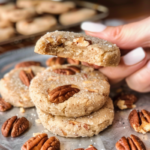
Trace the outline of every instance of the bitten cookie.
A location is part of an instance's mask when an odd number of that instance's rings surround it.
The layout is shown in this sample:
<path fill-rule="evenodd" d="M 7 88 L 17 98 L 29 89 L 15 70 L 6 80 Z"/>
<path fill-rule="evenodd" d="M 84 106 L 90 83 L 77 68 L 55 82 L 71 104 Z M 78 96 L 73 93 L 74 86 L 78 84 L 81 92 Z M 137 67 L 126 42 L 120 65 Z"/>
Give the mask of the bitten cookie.
<path fill-rule="evenodd" d="M 35 52 L 41 54 L 52 55 L 56 55 L 60 57 L 70 58 L 81 61 L 100 66 L 116 66 L 119 64 L 120 60 L 120 51 L 118 47 L 116 45 L 99 38 L 93 37 L 79 33 L 68 32 L 60 31 L 56 31 L 54 32 L 50 32 L 41 37 L 37 42 L 35 48 Z"/>
<path fill-rule="evenodd" d="M 61 15 L 60 14 L 59 21 L 62 25 L 68 25 L 73 24 L 86 20 L 90 18 L 96 14 L 96 11 L 91 9 L 86 8 L 82 8 L 84 9 L 80 9 L 75 11 L 65 13 Z"/>
<path fill-rule="evenodd" d="M 57 115 L 69 117 L 78 117 L 86 115 L 88 115 L 93 112 L 96 111 L 102 107 L 107 100 L 109 95 L 110 86 L 107 79 L 103 74 L 98 71 L 93 71 L 93 68 L 90 68 L 82 66 L 62 65 L 64 66 L 56 66 L 48 68 L 43 72 L 34 78 L 31 83 L 30 88 L 30 96 L 35 106 L 48 113 L 50 113 L 54 115 Z"/>
<path fill-rule="evenodd" d="M 44 68 L 43 67 L 35 66 L 31 66 L 33 67 L 22 68 L 14 69 L 10 71 L 10 72 L 5 75 L 4 76 L 0 81 L 0 93 L 5 100 L 14 106 L 19 107 L 33 107 L 34 105 L 31 100 L 29 94 L 29 87 L 30 82 L 35 75 L 40 72 L 44 70 Z"/>
<path fill-rule="evenodd" d="M 24 20 L 20 21 L 16 23 L 16 28 L 19 33 L 26 35 L 28 35 L 40 32 L 45 31 L 49 29 L 55 25 L 57 24 L 57 22 L 56 18 L 50 15 L 44 15 L 46 16 L 37 17 L 32 19 Z"/>
<path fill-rule="evenodd" d="M 17 8 L 15 9 L 3 12 L 1 15 L 1 17 L 3 20 L 7 20 L 12 22 L 16 22 L 21 20 L 33 17 L 36 15 L 36 12 L 34 8 Z"/>
<path fill-rule="evenodd" d="M 106 103 L 101 109 L 96 112 L 93 113 L 88 116 L 81 117 L 77 118 L 70 118 L 58 116 L 52 116 L 54 115 L 44 113 L 44 112 L 37 108 L 37 112 L 42 124 L 43 124 L 44 127 L 54 134 L 66 137 L 90 137 L 99 134 L 99 132 L 103 130 L 113 123 L 114 115 L 114 110 L 112 101 L 109 97 Z"/>
<path fill-rule="evenodd" d="M 44 13 L 59 14 L 64 13 L 74 8 L 75 6 L 76 5 L 72 2 L 61 2 L 47 1 L 42 1 L 36 8 L 37 13 L 40 14 Z"/>
<path fill-rule="evenodd" d="M 15 29 L 12 27 L 9 27 L 5 28 L 0 28 L 0 41 L 6 40 L 14 36 L 15 34 Z"/>

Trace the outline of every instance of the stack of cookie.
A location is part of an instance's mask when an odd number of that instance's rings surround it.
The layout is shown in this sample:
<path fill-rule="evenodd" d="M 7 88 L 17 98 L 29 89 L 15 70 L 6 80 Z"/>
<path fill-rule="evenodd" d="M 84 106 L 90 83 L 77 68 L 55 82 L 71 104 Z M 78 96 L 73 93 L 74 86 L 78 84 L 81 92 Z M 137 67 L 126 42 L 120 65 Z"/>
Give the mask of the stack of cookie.
<path fill-rule="evenodd" d="M 112 101 L 109 97 L 110 87 L 109 83 L 107 79 L 102 73 L 91 68 L 80 65 L 64 65 L 60 66 L 56 65 L 48 68 L 41 73 L 36 76 L 31 82 L 29 90 L 30 92 L 30 96 L 37 109 L 37 112 L 43 126 L 53 133 L 61 136 L 68 137 L 90 137 L 96 135 L 110 125 L 111 125 L 114 117 L 114 110 Z M 108 42 L 107 41 L 77 33 L 56 31 L 58 32 L 54 32 L 48 33 L 39 39 L 35 47 L 35 52 L 42 54 L 55 55 L 62 57 L 68 57 L 77 60 L 82 61 L 101 66 L 115 66 L 119 64 L 120 58 L 120 53 L 119 48 L 115 45 Z"/>

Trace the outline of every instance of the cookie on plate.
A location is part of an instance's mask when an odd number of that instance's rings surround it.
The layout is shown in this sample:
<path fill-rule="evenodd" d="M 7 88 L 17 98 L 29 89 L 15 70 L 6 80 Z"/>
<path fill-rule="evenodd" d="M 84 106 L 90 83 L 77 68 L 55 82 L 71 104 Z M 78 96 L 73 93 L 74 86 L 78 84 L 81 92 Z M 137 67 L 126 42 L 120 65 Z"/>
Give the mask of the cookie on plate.
<path fill-rule="evenodd" d="M 55 115 L 70 117 L 78 117 L 86 115 L 88 115 L 93 112 L 98 110 L 99 109 L 104 105 L 108 98 L 110 89 L 110 86 L 107 79 L 103 74 L 98 71 L 93 71 L 93 68 L 89 68 L 84 66 L 68 65 L 64 65 L 60 66 L 55 66 L 47 68 L 45 71 L 35 77 L 32 81 L 30 87 L 30 96 L 35 106 L 48 113 Z"/>
<path fill-rule="evenodd" d="M 1 17 L 3 20 L 7 20 L 12 22 L 16 22 L 21 20 L 33 17 L 36 15 L 36 12 L 34 8 L 17 8 L 16 6 L 16 9 L 11 10 L 3 12 L 1 15 Z"/>
<path fill-rule="evenodd" d="M 30 82 L 35 75 L 40 72 L 44 70 L 44 68 L 42 67 L 37 66 L 33 66 L 31 67 L 23 68 L 19 68 L 11 70 L 9 73 L 5 74 L 3 78 L 0 81 L 0 93 L 5 100 L 14 106 L 18 107 L 22 107 L 26 108 L 29 107 L 33 107 L 34 105 L 31 100 L 29 94 L 29 87 Z"/>
<path fill-rule="evenodd" d="M 60 2 L 48 1 L 41 1 L 41 3 L 37 6 L 36 10 L 38 14 L 47 13 L 55 14 L 59 14 L 64 13 L 74 8 L 75 8 L 75 4 L 72 2 L 62 2 L 64 3 Z"/>
<path fill-rule="evenodd" d="M 99 132 L 103 130 L 113 123 L 114 115 L 114 110 L 112 101 L 109 97 L 105 105 L 99 110 L 93 113 L 88 116 L 81 117 L 77 118 L 70 118 L 58 116 L 54 116 L 50 114 L 47 114 L 41 110 L 37 108 L 37 112 L 42 124 L 43 124 L 44 127 L 54 134 L 66 137 L 90 137 L 99 134 Z"/>
<path fill-rule="evenodd" d="M 86 20 L 90 18 L 96 14 L 96 11 L 91 9 L 86 8 L 82 8 L 84 9 L 81 9 L 74 11 L 63 13 L 65 14 L 60 15 L 59 20 L 59 22 L 63 25 L 68 25 L 73 24 Z"/>
<path fill-rule="evenodd" d="M 35 48 L 35 52 L 41 54 L 52 55 L 56 55 L 60 57 L 70 58 L 81 61 L 100 66 L 116 66 L 119 64 L 120 60 L 120 51 L 116 44 L 113 44 L 105 40 L 94 37 L 93 37 L 79 33 L 60 31 L 56 31 L 54 32 L 50 32 L 41 37 L 37 42 Z"/>
<path fill-rule="evenodd" d="M 0 28 L 0 41 L 3 41 L 8 39 L 14 36 L 15 34 L 15 29 L 12 27 L 7 27 L 5 28 Z"/>
<path fill-rule="evenodd" d="M 50 15 L 46 15 L 38 17 L 32 19 L 22 20 L 16 23 L 16 30 L 20 33 L 24 35 L 28 35 L 40 32 L 45 31 L 49 29 L 57 24 L 57 21 L 55 17 Z"/>

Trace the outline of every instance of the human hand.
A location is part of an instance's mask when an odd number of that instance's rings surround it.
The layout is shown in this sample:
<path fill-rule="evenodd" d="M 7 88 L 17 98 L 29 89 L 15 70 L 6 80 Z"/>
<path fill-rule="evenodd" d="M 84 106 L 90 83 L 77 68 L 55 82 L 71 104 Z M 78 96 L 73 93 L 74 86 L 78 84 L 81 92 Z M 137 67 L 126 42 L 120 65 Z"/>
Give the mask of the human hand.
<path fill-rule="evenodd" d="M 150 48 L 150 17 L 146 18 L 146 19 L 136 22 L 120 26 L 114 27 L 107 27 L 101 24 L 94 23 L 88 22 L 83 23 L 81 26 L 82 29 L 85 30 L 86 34 L 104 39 L 110 42 L 117 44 L 117 46 L 121 49 L 126 49 L 121 51 L 121 52 L 125 53 L 129 51 L 130 50 L 130 52 L 121 57 L 121 60 L 119 66 L 115 67 L 101 67 L 99 70 L 108 77 L 111 83 L 115 83 L 125 79 L 127 83 L 130 88 L 140 92 L 149 92 L 150 90 L 150 50 L 148 50 L 144 51 L 142 47 L 146 48 Z"/>

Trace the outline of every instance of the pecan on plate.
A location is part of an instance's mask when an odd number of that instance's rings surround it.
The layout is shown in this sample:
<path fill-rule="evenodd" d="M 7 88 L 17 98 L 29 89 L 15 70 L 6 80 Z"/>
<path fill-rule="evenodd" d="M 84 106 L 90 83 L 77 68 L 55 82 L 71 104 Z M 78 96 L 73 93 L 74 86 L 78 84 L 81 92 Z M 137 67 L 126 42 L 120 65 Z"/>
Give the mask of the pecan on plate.
<path fill-rule="evenodd" d="M 49 97 L 50 97 L 49 99 L 51 103 L 58 103 L 56 104 L 61 103 L 65 101 L 71 97 L 75 94 L 79 92 L 80 90 L 73 85 L 62 85 L 64 86 L 60 86 L 52 90 L 53 91 L 48 90 Z"/>
<path fill-rule="evenodd" d="M 71 64 L 79 65 L 80 63 L 80 61 L 74 59 L 68 58 L 67 57 L 67 61 L 70 65 Z"/>
<path fill-rule="evenodd" d="M 70 66 L 66 67 L 77 73 L 79 73 L 81 69 L 82 68 L 80 68 L 76 66 Z"/>
<path fill-rule="evenodd" d="M 89 147 L 84 150 L 98 150 L 92 145 L 89 146 Z"/>
<path fill-rule="evenodd" d="M 48 135 L 44 133 L 43 134 L 39 134 L 36 136 L 31 138 L 26 142 L 24 144 L 21 148 L 21 150 L 41 150 L 41 148 L 45 142 L 48 138 Z"/>
<path fill-rule="evenodd" d="M 4 100 L 3 98 L 0 98 L 0 112 L 3 112 L 8 110 L 12 108 L 12 105 Z"/>
<path fill-rule="evenodd" d="M 137 101 L 137 97 L 135 95 L 131 94 L 122 94 L 120 95 L 119 95 L 115 101 L 115 106 L 122 110 L 127 109 L 135 108 L 137 106 L 133 104 Z"/>
<path fill-rule="evenodd" d="M 25 67 L 36 66 L 41 66 L 41 63 L 36 61 L 28 61 L 24 62 L 21 62 L 17 64 L 16 64 L 15 68 Z"/>
<path fill-rule="evenodd" d="M 51 57 L 53 58 L 49 58 L 46 62 L 46 65 L 49 66 L 57 65 L 61 65 L 65 63 L 65 58 L 59 57 Z"/>
<path fill-rule="evenodd" d="M 144 133 L 150 132 L 150 112 L 147 111 L 143 109 L 141 112 L 139 112 L 136 110 L 132 110 L 130 113 L 128 118 L 131 126 L 135 131 L 141 133 L 146 134 Z"/>
<path fill-rule="evenodd" d="M 55 137 L 50 137 L 44 144 L 41 149 L 42 150 L 49 150 L 47 149 L 52 150 L 60 150 L 60 141 Z"/>
<path fill-rule="evenodd" d="M 52 71 L 58 74 L 68 75 L 72 75 L 76 74 L 76 72 L 70 69 L 65 68 L 67 69 L 63 68 L 58 68 L 60 69 L 55 69 Z"/>
<path fill-rule="evenodd" d="M 122 137 L 116 144 L 116 149 L 119 150 L 146 150 L 144 143 L 139 139 L 141 138 L 138 138 L 138 137 L 134 135 L 130 135 L 130 137 L 126 138 L 127 137 Z"/>
<path fill-rule="evenodd" d="M 3 136 L 8 137 L 13 127 L 14 122 L 17 120 L 17 116 L 14 116 L 10 118 L 3 123 L 1 130 Z"/>
<path fill-rule="evenodd" d="M 17 137 L 24 133 L 25 131 L 29 129 L 29 121 L 24 117 L 20 118 L 19 118 L 14 122 L 13 127 L 11 133 L 11 137 Z"/>
<path fill-rule="evenodd" d="M 35 76 L 32 70 L 30 69 L 26 70 L 21 70 L 19 74 L 19 77 L 23 84 L 29 87 L 31 81 L 34 77 Z"/>

